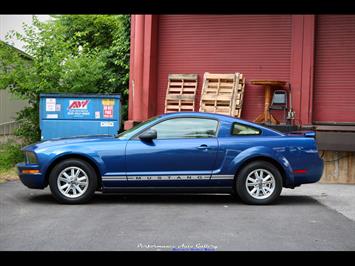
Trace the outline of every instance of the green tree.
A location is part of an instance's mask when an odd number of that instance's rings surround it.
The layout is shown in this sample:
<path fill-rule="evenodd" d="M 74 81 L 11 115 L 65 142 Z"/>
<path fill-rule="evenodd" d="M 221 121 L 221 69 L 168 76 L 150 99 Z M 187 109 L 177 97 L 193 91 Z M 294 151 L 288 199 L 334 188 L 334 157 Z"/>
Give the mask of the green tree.
<path fill-rule="evenodd" d="M 129 66 L 130 28 L 130 16 L 126 15 L 54 15 L 50 21 L 41 22 L 34 15 L 32 25 L 23 25 L 24 35 L 14 31 L 8 35 L 8 39 L 17 38 L 25 43 L 25 50 L 33 59 L 30 64 L 24 64 L 20 56 L 0 42 L 0 88 L 9 88 L 11 92 L 28 101 L 31 105 L 20 112 L 17 117 L 20 123 L 18 134 L 24 137 L 29 142 L 40 140 L 38 110 L 40 93 L 62 92 L 73 93 L 121 93 L 122 101 L 122 116 L 123 120 L 127 118 L 127 110 Z"/>

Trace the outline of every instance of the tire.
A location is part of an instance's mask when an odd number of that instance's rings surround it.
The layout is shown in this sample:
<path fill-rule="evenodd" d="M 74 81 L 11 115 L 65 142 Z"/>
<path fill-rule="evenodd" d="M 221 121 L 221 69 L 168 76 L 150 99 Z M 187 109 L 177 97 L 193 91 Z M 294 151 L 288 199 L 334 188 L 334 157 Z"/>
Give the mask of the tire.
<path fill-rule="evenodd" d="M 49 184 L 52 194 L 56 200 L 60 203 L 69 204 L 80 204 L 88 202 L 93 196 L 97 187 L 97 176 L 95 171 L 92 166 L 88 163 L 82 160 L 78 159 L 68 159 L 58 163 L 52 170 L 49 177 Z"/>
<path fill-rule="evenodd" d="M 238 175 L 235 183 L 236 185 L 236 191 L 240 198 L 244 203 L 256 205 L 264 205 L 269 204 L 275 201 L 280 195 L 282 188 L 282 177 L 278 169 L 272 164 L 268 162 L 264 161 L 255 161 L 248 164 L 242 168 Z M 261 176 L 264 180 L 260 180 Z"/>

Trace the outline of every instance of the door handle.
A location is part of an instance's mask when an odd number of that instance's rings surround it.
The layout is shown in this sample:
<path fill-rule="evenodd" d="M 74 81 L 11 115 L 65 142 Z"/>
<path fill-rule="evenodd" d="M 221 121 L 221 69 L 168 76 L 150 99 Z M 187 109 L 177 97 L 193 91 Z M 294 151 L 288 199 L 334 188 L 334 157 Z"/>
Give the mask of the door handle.
<path fill-rule="evenodd" d="M 196 148 L 202 150 L 208 149 L 208 146 L 205 144 L 203 144 L 199 146 Z"/>

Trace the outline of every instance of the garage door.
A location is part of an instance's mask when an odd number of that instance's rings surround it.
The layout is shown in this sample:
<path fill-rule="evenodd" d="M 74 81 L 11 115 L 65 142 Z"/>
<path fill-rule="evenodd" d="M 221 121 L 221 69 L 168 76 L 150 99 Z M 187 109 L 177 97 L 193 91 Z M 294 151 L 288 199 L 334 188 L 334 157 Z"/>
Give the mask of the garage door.
<path fill-rule="evenodd" d="M 351 122 L 355 123 L 355 15 L 317 15 L 316 37 L 315 58 L 315 68 L 314 101 L 314 110 L 313 117 L 314 123 L 335 122 Z"/>
<path fill-rule="evenodd" d="M 219 73 L 227 73 L 240 72 L 244 74 L 248 82 L 253 79 L 277 79 L 289 81 L 290 75 L 291 43 L 291 15 L 256 15 L 252 16 L 240 15 L 161 15 L 159 19 L 159 50 L 157 110 L 159 114 L 164 112 L 164 103 L 168 73 L 194 73 L 199 74 L 199 83 L 197 95 L 198 102 L 200 96 L 204 72 Z M 254 120 L 263 109 L 263 93 L 261 89 L 247 84 L 244 99 L 242 118 Z M 199 108 L 198 103 L 195 110 Z"/>

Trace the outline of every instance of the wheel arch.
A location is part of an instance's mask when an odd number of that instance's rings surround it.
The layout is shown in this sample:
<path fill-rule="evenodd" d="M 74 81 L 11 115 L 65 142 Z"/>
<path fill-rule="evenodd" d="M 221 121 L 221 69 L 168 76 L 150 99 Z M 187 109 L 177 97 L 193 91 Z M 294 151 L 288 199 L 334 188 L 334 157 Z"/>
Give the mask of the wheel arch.
<path fill-rule="evenodd" d="M 235 173 L 234 182 L 235 183 L 241 170 L 247 165 L 250 163 L 257 161 L 263 161 L 268 162 L 275 166 L 278 170 L 280 173 L 282 177 L 282 185 L 285 186 L 286 186 L 287 182 L 287 178 L 285 169 L 284 169 L 278 161 L 270 157 L 264 156 L 254 156 L 256 157 L 249 158 L 242 162 L 238 167 Z"/>
<path fill-rule="evenodd" d="M 100 171 L 98 165 L 91 159 L 83 155 L 75 153 L 71 154 L 66 154 L 59 156 L 52 161 L 46 170 L 45 178 L 46 186 L 48 185 L 49 181 L 49 176 L 51 172 L 55 166 L 56 165 L 61 162 L 68 159 L 78 159 L 86 162 L 91 166 L 92 166 L 97 176 L 98 185 L 98 189 L 102 187 L 102 180 Z"/>

